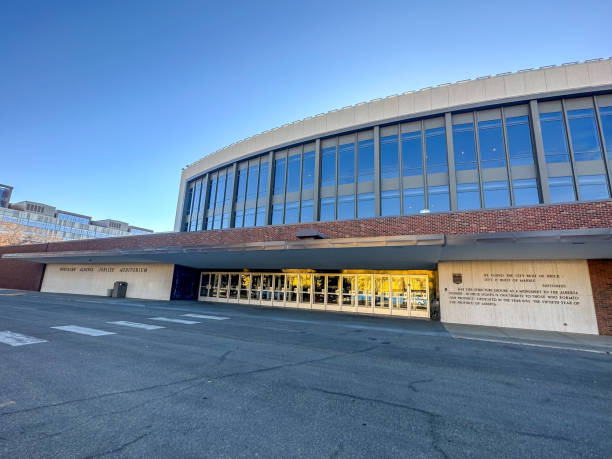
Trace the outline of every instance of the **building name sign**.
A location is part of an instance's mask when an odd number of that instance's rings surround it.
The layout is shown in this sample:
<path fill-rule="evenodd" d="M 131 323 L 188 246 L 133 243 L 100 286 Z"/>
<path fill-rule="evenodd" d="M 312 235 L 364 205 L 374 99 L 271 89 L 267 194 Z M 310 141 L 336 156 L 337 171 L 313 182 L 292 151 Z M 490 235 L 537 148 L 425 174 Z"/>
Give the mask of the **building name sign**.
<path fill-rule="evenodd" d="M 59 270 L 61 272 L 77 272 L 84 273 L 88 272 L 93 273 L 113 273 L 117 272 L 122 273 L 148 273 L 148 267 L 104 267 L 106 266 L 98 267 L 80 267 L 68 266 L 66 267 L 60 267 Z"/>
<path fill-rule="evenodd" d="M 463 286 L 463 274 L 454 272 L 452 276 L 453 282 L 446 292 L 449 304 L 454 305 L 486 306 L 493 307 L 503 304 L 539 305 L 544 304 L 575 306 L 580 305 L 580 296 L 577 290 L 568 286 L 568 282 L 560 274 L 552 273 L 527 273 L 487 272 L 481 273 L 479 281 L 470 286 Z"/>

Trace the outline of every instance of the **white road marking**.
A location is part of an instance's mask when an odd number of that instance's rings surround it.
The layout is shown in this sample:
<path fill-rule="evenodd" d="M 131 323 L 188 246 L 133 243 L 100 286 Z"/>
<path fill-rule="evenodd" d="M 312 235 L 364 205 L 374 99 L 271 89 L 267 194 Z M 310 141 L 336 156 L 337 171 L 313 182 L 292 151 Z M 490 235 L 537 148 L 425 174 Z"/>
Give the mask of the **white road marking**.
<path fill-rule="evenodd" d="M 46 340 L 36 338 L 9 331 L 2 331 L 0 334 L 0 342 L 12 346 L 19 346 L 47 342 Z"/>
<path fill-rule="evenodd" d="M 215 316 L 196 314 L 184 314 L 181 316 L 196 318 L 208 319 L 215 320 L 225 320 L 229 319 L 229 317 Z"/>
<path fill-rule="evenodd" d="M 62 326 L 50 327 L 52 328 L 70 332 L 92 336 L 99 336 L 117 334 L 112 332 L 84 327 L 77 326 L 73 325 L 68 325 L 66 326 Z"/>
<path fill-rule="evenodd" d="M 160 326 L 147 324 L 137 323 L 126 321 L 118 321 L 114 322 L 108 322 L 106 323 L 137 328 L 148 330 L 152 330 L 165 328 L 166 327 Z"/>
<path fill-rule="evenodd" d="M 187 320 L 177 319 L 168 318 L 164 317 L 154 317 L 148 319 L 152 320 L 163 321 L 168 322 L 186 324 L 196 324 L 201 322 Z"/>
<path fill-rule="evenodd" d="M 570 347 L 550 345 L 531 343 L 511 341 L 505 340 L 495 339 L 481 338 L 461 336 L 453 336 L 452 338 L 459 339 L 490 342 L 506 344 L 518 345 L 536 347 L 555 349 L 566 350 L 604 354 L 610 354 L 612 351 L 607 351 L 591 349 Z"/>

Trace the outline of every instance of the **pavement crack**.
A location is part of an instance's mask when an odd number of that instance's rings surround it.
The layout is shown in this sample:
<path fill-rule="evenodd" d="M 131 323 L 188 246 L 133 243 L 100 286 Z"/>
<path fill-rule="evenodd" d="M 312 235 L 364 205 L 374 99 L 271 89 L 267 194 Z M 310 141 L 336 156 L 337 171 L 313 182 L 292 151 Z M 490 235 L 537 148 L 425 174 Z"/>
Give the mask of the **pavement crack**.
<path fill-rule="evenodd" d="M 416 380 L 408 383 L 408 387 L 414 392 L 417 393 L 420 391 L 415 387 L 414 386 L 415 384 L 424 383 L 433 382 L 433 379 L 424 379 L 422 380 Z"/>
<path fill-rule="evenodd" d="M 117 453 L 122 451 L 128 447 L 149 436 L 151 434 L 147 432 L 129 441 L 122 444 L 116 448 L 104 452 L 99 454 L 95 454 L 91 456 L 87 456 L 87 459 L 106 456 L 107 455 Z"/>

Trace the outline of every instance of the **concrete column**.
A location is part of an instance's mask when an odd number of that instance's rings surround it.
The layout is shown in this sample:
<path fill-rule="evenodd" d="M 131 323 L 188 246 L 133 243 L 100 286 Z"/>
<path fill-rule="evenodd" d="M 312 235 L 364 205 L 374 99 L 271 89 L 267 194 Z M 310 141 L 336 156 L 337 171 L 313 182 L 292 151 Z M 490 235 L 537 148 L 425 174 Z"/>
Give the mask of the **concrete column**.
<path fill-rule="evenodd" d="M 319 212 L 320 190 L 321 161 L 321 138 L 315 140 L 315 158 L 314 179 L 313 202 L 313 221 L 319 221 Z"/>
<path fill-rule="evenodd" d="M 380 126 L 374 126 L 374 188 L 375 210 L 375 216 L 377 217 L 381 215 L 381 185 L 380 162 Z"/>
<path fill-rule="evenodd" d="M 451 113 L 447 112 L 445 115 L 445 127 L 447 151 L 448 172 L 449 178 L 450 208 L 452 212 L 457 210 L 457 200 L 456 177 L 454 157 L 454 150 L 452 124 Z"/>
<path fill-rule="evenodd" d="M 529 104 L 530 110 L 530 124 L 534 142 L 540 187 L 543 203 L 548 204 L 551 202 L 548 181 L 548 176 L 545 157 L 542 135 L 540 123 L 540 115 L 537 100 L 530 100 Z"/>

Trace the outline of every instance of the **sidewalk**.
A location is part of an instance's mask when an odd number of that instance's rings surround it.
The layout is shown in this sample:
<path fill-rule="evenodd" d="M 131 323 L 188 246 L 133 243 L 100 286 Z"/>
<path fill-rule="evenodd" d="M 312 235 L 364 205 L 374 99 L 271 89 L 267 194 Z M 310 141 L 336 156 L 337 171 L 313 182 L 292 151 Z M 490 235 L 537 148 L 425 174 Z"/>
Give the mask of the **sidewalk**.
<path fill-rule="evenodd" d="M 484 341 L 542 347 L 579 350 L 583 351 L 612 354 L 612 336 L 607 336 L 558 332 L 484 326 L 443 323 L 441 324 L 453 338 Z"/>

